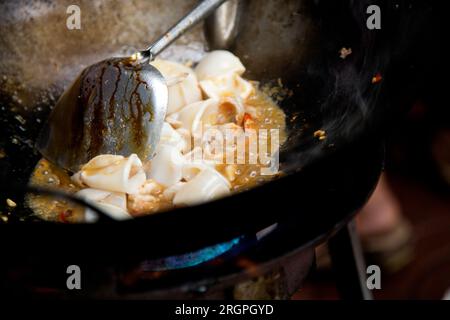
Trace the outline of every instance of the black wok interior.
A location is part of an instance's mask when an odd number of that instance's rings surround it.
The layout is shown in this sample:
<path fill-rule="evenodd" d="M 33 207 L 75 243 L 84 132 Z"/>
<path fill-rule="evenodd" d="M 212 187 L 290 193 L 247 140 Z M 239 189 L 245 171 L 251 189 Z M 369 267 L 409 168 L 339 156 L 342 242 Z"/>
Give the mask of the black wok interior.
<path fill-rule="evenodd" d="M 374 1 L 388 7 L 386 21 L 393 25 L 389 32 L 367 30 L 364 18 L 367 1 L 332 1 L 294 0 L 246 1 L 245 14 L 236 43 L 230 50 L 240 57 L 248 69 L 246 77 L 268 83 L 281 79 L 286 89 L 293 92 L 280 103 L 287 115 L 289 137 L 280 155 L 281 167 L 287 176 L 247 192 L 195 207 L 179 209 L 119 223 L 88 225 L 66 225 L 37 221 L 22 204 L 28 178 L 40 156 L 34 148 L 34 141 L 57 98 L 78 72 L 88 65 L 109 56 L 129 52 L 130 48 L 142 48 L 190 8 L 195 1 L 138 1 L 123 8 L 121 1 L 80 1 L 83 12 L 83 32 L 69 31 L 59 24 L 65 20 L 66 1 L 3 1 L 0 5 L 0 23 L 5 32 L 0 41 L 0 108 L 0 147 L 7 155 L 0 159 L 0 178 L 2 182 L 2 207 L 7 197 L 18 203 L 7 225 L 0 225 L 0 238 L 15 242 L 9 254 L 20 256 L 19 252 L 48 252 L 41 244 L 62 241 L 70 248 L 70 254 L 96 259 L 101 251 L 102 257 L 141 254 L 144 247 L 146 256 L 157 256 L 181 253 L 248 233 L 253 233 L 277 221 L 293 232 L 300 243 L 306 243 L 327 234 L 347 220 L 365 202 L 376 182 L 382 167 L 383 152 L 382 141 L 384 131 L 402 110 L 387 98 L 395 73 L 389 68 L 403 44 L 398 41 L 413 16 L 397 11 L 384 1 Z M 191 42 L 208 46 L 203 39 L 202 26 L 198 26 L 176 44 L 195 55 L 196 50 L 189 47 Z M 327 139 L 323 142 L 313 137 L 313 132 L 319 129 L 327 131 Z M 338 57 L 341 47 L 352 48 L 353 53 L 345 59 Z M 379 72 L 384 80 L 373 85 L 372 77 Z M 168 49 L 167 56 L 180 56 L 179 51 Z M 411 87 L 406 83 L 404 88 L 400 88 L 398 96 Z M 409 64 L 406 58 L 399 68 Z"/>

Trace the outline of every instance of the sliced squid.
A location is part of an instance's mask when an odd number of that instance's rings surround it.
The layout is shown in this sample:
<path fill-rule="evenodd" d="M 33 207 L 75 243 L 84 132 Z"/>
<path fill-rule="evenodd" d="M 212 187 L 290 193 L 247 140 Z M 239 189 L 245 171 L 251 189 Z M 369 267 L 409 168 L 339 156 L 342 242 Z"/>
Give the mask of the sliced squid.
<path fill-rule="evenodd" d="M 179 63 L 158 59 L 150 63 L 159 70 L 166 80 L 168 87 L 168 91 L 169 95 L 168 100 L 168 108 L 167 115 L 177 111 L 187 104 L 202 100 L 202 96 L 195 73 L 189 68 Z"/>
<path fill-rule="evenodd" d="M 157 182 L 162 185 L 166 187 L 170 186 L 180 181 L 182 177 L 182 167 L 185 161 L 179 149 L 173 146 L 163 144 L 158 146 L 155 156 L 151 161 L 149 173 L 149 177 Z"/>
<path fill-rule="evenodd" d="M 218 108 L 218 112 L 215 124 L 221 124 L 219 125 L 230 123 L 241 124 L 245 113 L 245 108 L 240 98 L 238 97 L 225 97 L 220 100 Z"/>
<path fill-rule="evenodd" d="M 190 104 L 171 116 L 172 121 L 176 121 L 180 123 L 181 128 L 189 130 L 193 135 L 204 129 L 204 127 L 218 124 L 222 124 L 230 122 L 241 123 L 244 113 L 244 107 L 238 99 L 228 97 L 221 99 L 210 99 Z"/>
<path fill-rule="evenodd" d="M 184 164 L 187 164 L 195 162 L 202 162 L 203 160 L 203 152 L 202 147 L 198 146 L 195 146 L 192 150 L 185 154 L 184 157 L 186 163 Z"/>
<path fill-rule="evenodd" d="M 163 125 L 161 132 L 161 136 L 159 144 L 162 144 L 169 145 L 173 146 L 179 150 L 186 150 L 187 146 L 189 142 L 187 136 L 181 134 L 171 126 L 168 122 L 164 122 Z"/>
<path fill-rule="evenodd" d="M 190 104 L 181 109 L 180 111 L 175 114 L 173 114 L 171 118 L 179 122 L 182 128 L 189 130 L 192 133 L 197 132 L 200 128 L 201 121 L 204 114 L 207 109 L 209 113 L 217 113 L 219 100 L 213 99 L 209 99 L 207 100 L 201 101 Z"/>
<path fill-rule="evenodd" d="M 163 191 L 163 195 L 166 200 L 172 201 L 175 195 L 186 183 L 187 182 L 179 182 L 167 188 Z"/>
<path fill-rule="evenodd" d="M 226 75 L 230 74 L 234 74 L 241 75 L 245 72 L 245 67 L 237 56 L 228 51 L 220 50 L 216 50 L 218 51 L 213 51 L 207 54 L 203 57 L 195 68 L 195 72 L 199 81 L 201 81 Z"/>
<path fill-rule="evenodd" d="M 194 205 L 203 202 L 209 201 L 228 195 L 231 187 L 229 182 L 220 173 L 213 169 L 208 168 L 199 172 L 197 175 L 181 187 L 175 195 L 173 199 L 173 204 L 177 206 Z"/>
<path fill-rule="evenodd" d="M 90 188 L 86 188 L 79 191 L 74 195 L 94 206 L 95 206 L 114 219 L 119 220 L 123 220 L 131 218 L 131 216 L 127 211 L 127 201 L 125 193 L 115 192 L 110 192 L 108 191 Z M 94 211 L 90 209 L 85 209 L 85 222 L 93 222 L 98 219 L 97 215 Z"/>
<path fill-rule="evenodd" d="M 229 74 L 221 76 L 200 81 L 199 84 L 202 90 L 207 97 L 217 99 L 224 96 L 238 96 L 244 100 L 250 97 L 254 92 L 254 87 L 250 82 L 245 80 L 237 74 Z"/>
<path fill-rule="evenodd" d="M 186 161 L 182 168 L 182 177 L 185 181 L 189 181 L 191 180 L 201 172 L 201 171 L 210 169 L 214 169 L 215 165 L 216 164 L 212 161 L 207 161 L 203 159 L 195 159 L 192 161 Z M 185 158 L 187 159 L 191 158 L 189 153 L 187 154 Z"/>
<path fill-rule="evenodd" d="M 186 129 L 179 127 L 181 128 L 176 129 L 177 133 L 181 136 L 184 142 L 182 150 L 181 150 L 183 154 L 185 154 L 189 152 L 192 148 L 192 139 L 190 131 Z"/>
<path fill-rule="evenodd" d="M 80 182 L 89 187 L 114 192 L 119 192 L 131 194 L 138 192 L 140 186 L 145 182 L 146 178 L 142 163 L 136 154 L 133 154 L 126 158 L 119 155 L 100 155 L 95 157 L 82 167 L 80 171 L 73 176 L 73 180 L 79 183 Z"/>

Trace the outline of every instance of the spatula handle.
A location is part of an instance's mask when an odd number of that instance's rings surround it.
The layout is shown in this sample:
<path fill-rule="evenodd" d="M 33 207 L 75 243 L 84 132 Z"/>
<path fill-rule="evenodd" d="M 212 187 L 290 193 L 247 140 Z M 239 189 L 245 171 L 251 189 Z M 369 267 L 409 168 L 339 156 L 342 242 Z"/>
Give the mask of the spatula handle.
<path fill-rule="evenodd" d="M 148 58 L 152 60 L 162 51 L 169 45 L 178 38 L 185 32 L 212 13 L 216 9 L 223 3 L 227 0 L 203 0 L 189 13 L 180 20 L 171 28 L 163 35 L 158 39 L 148 48 L 144 51 L 141 52 L 144 58 Z"/>

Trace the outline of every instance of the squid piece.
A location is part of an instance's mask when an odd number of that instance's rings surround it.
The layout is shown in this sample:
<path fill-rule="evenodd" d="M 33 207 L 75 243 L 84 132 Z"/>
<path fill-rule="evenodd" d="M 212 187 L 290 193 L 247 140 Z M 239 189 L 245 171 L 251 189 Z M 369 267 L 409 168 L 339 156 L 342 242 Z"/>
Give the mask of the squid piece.
<path fill-rule="evenodd" d="M 218 99 L 225 96 L 237 96 L 244 100 L 251 96 L 255 91 L 252 84 L 242 78 L 236 74 L 228 75 L 211 79 L 200 81 L 200 87 L 208 98 Z"/>
<path fill-rule="evenodd" d="M 213 200 L 225 196 L 229 194 L 231 186 L 227 179 L 214 169 L 209 168 L 201 171 L 193 178 L 181 187 L 176 193 L 173 199 L 173 204 L 177 206 L 193 205 Z"/>
<path fill-rule="evenodd" d="M 245 108 L 242 102 L 242 100 L 237 97 L 223 97 L 220 101 L 218 108 L 218 112 L 217 117 L 215 123 L 220 125 L 224 124 L 233 123 L 241 125 L 245 112 Z"/>
<path fill-rule="evenodd" d="M 127 204 L 126 193 L 112 192 L 90 188 L 86 188 L 75 193 L 75 196 L 95 206 L 114 219 L 119 220 L 123 220 L 128 219 L 133 217 L 127 212 Z M 85 209 L 85 222 L 94 222 L 97 220 L 97 216 L 95 212 L 89 209 Z"/>
<path fill-rule="evenodd" d="M 208 113 L 217 112 L 217 106 L 219 101 L 214 99 L 208 99 L 208 100 L 196 102 L 188 105 L 183 108 L 178 112 L 170 116 L 171 120 L 175 120 L 180 123 L 180 127 L 190 131 L 192 135 L 199 130 L 203 115 L 205 114 L 205 111 L 209 109 Z"/>
<path fill-rule="evenodd" d="M 190 104 L 171 116 L 171 121 L 178 121 L 181 127 L 190 131 L 194 135 L 204 128 L 202 126 L 207 126 L 226 123 L 230 122 L 241 123 L 244 115 L 244 107 L 239 100 L 229 97 L 222 99 L 210 99 Z"/>
<path fill-rule="evenodd" d="M 238 96 L 244 100 L 254 93 L 254 89 L 252 84 L 241 77 L 241 75 L 245 72 L 245 68 L 238 57 L 227 51 L 218 50 L 220 51 L 214 51 L 206 55 L 199 63 L 195 69 L 200 86 L 204 94 L 209 98 L 218 99 L 225 96 Z"/>
<path fill-rule="evenodd" d="M 177 111 L 188 104 L 202 100 L 202 95 L 198 83 L 196 75 L 193 70 L 181 64 L 174 62 L 158 59 L 150 63 L 159 70 L 166 80 L 168 87 L 168 108 L 167 115 Z"/>
<path fill-rule="evenodd" d="M 181 180 L 182 176 L 182 168 L 185 161 L 179 149 L 171 145 L 161 144 L 157 149 L 155 157 L 151 160 L 149 173 L 149 177 L 165 187 L 173 185 Z"/>
<path fill-rule="evenodd" d="M 176 148 L 181 151 L 185 151 L 189 146 L 191 142 L 187 140 L 190 139 L 190 135 L 188 138 L 186 135 L 182 135 L 179 131 L 175 130 L 168 122 L 164 122 L 161 133 L 161 136 L 159 144 L 170 145 Z"/>
<path fill-rule="evenodd" d="M 199 81 L 201 81 L 226 75 L 233 74 L 242 75 L 246 70 L 244 66 L 237 56 L 233 55 L 231 52 L 223 50 L 217 50 L 209 53 L 204 56 L 195 68 L 195 72 Z"/>
<path fill-rule="evenodd" d="M 114 192 L 119 192 L 131 194 L 138 192 L 140 186 L 145 182 L 146 178 L 142 163 L 136 154 L 133 154 L 126 158 L 119 155 L 100 155 L 91 159 L 88 163 L 83 166 L 79 172 L 77 172 L 71 179 L 79 184 L 81 183 L 91 188 Z"/>
<path fill-rule="evenodd" d="M 163 195 L 166 200 L 171 201 L 172 201 L 175 195 L 186 183 L 187 182 L 179 182 L 173 185 L 174 186 L 169 187 L 163 191 Z"/>
<path fill-rule="evenodd" d="M 186 181 L 190 181 L 202 171 L 210 169 L 214 169 L 215 165 L 216 164 L 212 161 L 208 161 L 200 159 L 201 160 L 197 159 L 193 161 L 188 161 L 183 165 L 182 170 L 182 178 Z M 191 156 L 192 155 L 188 154 L 187 153 L 186 158 L 190 158 Z"/>
<path fill-rule="evenodd" d="M 244 100 L 250 97 L 255 91 L 253 85 L 249 82 L 245 80 L 237 74 L 232 74 L 205 80 L 198 82 L 202 90 L 207 97 L 217 99 L 224 96 L 238 96 Z"/>
<path fill-rule="evenodd" d="M 212 161 L 217 164 L 226 163 L 233 163 L 246 156 L 242 147 L 237 151 L 238 146 L 245 146 L 246 142 L 246 136 L 244 131 L 241 126 L 237 125 L 234 123 L 227 123 L 222 125 L 218 125 L 210 129 L 206 132 L 205 137 L 202 142 L 202 151 L 203 159 Z M 211 131 L 212 135 L 209 134 Z"/>

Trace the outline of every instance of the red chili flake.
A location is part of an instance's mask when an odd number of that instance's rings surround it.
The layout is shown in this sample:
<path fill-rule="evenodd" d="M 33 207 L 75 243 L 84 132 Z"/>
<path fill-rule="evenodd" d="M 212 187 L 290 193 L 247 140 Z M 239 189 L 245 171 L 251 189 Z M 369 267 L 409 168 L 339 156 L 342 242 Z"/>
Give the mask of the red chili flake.
<path fill-rule="evenodd" d="M 243 119 L 244 123 L 245 122 L 248 120 L 252 120 L 252 118 L 250 114 L 246 113 L 245 112 Z"/>
<path fill-rule="evenodd" d="M 71 211 L 73 210 L 67 209 L 69 210 L 61 211 L 59 214 L 59 220 L 64 223 L 68 223 L 69 221 L 66 219 L 71 216 L 73 212 Z"/>
<path fill-rule="evenodd" d="M 374 76 L 373 76 L 371 81 L 373 85 L 374 84 L 379 83 L 382 79 L 382 77 L 380 73 L 378 73 Z"/>
<path fill-rule="evenodd" d="M 253 119 L 251 115 L 247 113 L 245 113 L 243 118 L 243 122 L 244 128 L 248 128 L 252 123 L 253 125 Z"/>

